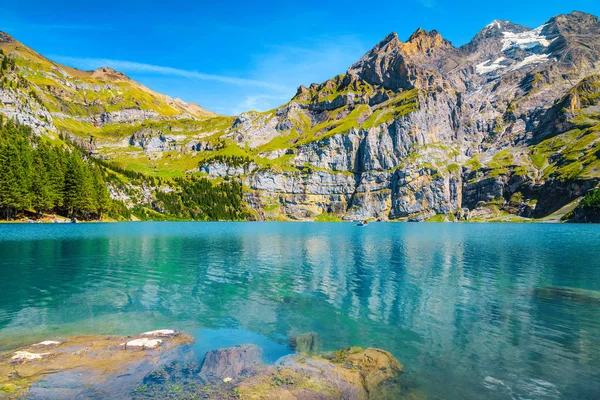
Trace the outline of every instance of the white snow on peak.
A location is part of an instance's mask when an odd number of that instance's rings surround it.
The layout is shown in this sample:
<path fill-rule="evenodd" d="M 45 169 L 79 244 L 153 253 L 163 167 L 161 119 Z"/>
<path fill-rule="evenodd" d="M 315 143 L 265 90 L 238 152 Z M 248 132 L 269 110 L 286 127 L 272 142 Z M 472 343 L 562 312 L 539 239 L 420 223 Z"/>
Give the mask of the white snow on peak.
<path fill-rule="evenodd" d="M 486 28 L 491 28 L 495 27 L 499 29 L 501 29 L 501 25 L 499 20 L 495 20 L 490 23 L 491 24 L 486 25 Z"/>
<path fill-rule="evenodd" d="M 543 25 L 535 29 L 519 33 L 507 32 L 508 31 L 503 32 L 504 37 L 502 40 L 503 43 L 502 52 L 516 47 L 523 49 L 531 49 L 537 47 L 537 46 L 548 47 L 554 39 L 549 41 L 546 36 L 542 35 L 541 32 L 546 25 Z"/>
<path fill-rule="evenodd" d="M 520 69 L 526 66 L 531 65 L 543 63 L 549 61 L 549 54 L 533 54 L 526 57 L 521 61 L 515 65 L 511 66 L 510 71 L 515 71 Z"/>
<path fill-rule="evenodd" d="M 493 61 L 489 60 L 483 62 L 477 65 L 476 66 L 476 72 L 480 75 L 486 74 L 490 72 L 492 72 L 501 68 L 505 68 L 505 66 L 500 64 L 503 61 L 507 59 L 504 57 L 499 57 L 499 58 Z"/>

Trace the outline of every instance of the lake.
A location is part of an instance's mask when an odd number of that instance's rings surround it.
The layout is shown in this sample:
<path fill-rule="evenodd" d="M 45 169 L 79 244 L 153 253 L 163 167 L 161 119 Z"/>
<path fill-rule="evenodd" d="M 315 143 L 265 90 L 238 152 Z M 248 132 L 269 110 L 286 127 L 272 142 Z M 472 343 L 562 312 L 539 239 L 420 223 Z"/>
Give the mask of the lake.
<path fill-rule="evenodd" d="M 373 223 L 363 228 L 346 223 L 96 223 L 92 224 L 10 224 L 0 225 L 0 351 L 5 351 L 40 340 L 75 334 L 130 334 L 160 328 L 178 329 L 194 335 L 199 350 L 252 342 L 263 346 L 268 362 L 289 353 L 288 336 L 313 331 L 320 335 L 325 351 L 353 345 L 379 347 L 390 351 L 405 365 L 406 377 L 431 398 L 546 399 L 600 399 L 600 226 L 545 224 L 451 224 Z"/>

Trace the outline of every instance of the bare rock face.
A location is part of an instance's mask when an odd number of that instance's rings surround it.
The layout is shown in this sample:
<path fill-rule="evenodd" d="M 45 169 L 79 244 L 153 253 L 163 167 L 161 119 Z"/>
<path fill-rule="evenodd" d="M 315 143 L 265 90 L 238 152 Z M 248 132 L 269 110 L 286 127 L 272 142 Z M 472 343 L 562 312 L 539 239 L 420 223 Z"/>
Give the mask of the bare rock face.
<path fill-rule="evenodd" d="M 482 217 L 480 202 L 507 201 L 516 193 L 526 194 L 526 203 L 537 203 L 537 207 L 520 207 L 512 210 L 523 215 L 546 215 L 573 200 L 600 181 L 600 171 L 595 163 L 599 149 L 597 137 L 600 107 L 597 94 L 600 90 L 600 23 L 595 16 L 578 12 L 554 17 L 542 26 L 530 28 L 504 21 L 493 21 L 464 46 L 456 48 L 436 31 L 417 30 L 405 43 L 391 33 L 341 75 L 323 83 L 300 87 L 293 101 L 303 106 L 297 109 L 303 117 L 287 118 L 284 106 L 275 112 L 276 126 L 302 130 L 299 120 L 317 127 L 333 115 L 343 122 L 360 109 L 363 113 L 344 131 L 297 144 L 287 154 L 293 155 L 290 162 L 299 172 L 262 170 L 249 174 L 246 181 L 253 192 L 253 206 L 260 209 L 275 198 L 288 218 L 310 219 L 321 213 L 332 213 L 344 219 L 369 218 L 385 219 L 406 218 L 421 220 L 433 214 L 469 215 L 466 210 L 480 209 L 470 215 Z M 416 93 L 412 107 L 393 108 L 394 100 L 411 92 Z M 579 153 L 569 150 L 574 137 L 582 141 Z M 394 118 L 374 118 L 391 109 L 395 111 Z M 570 186 L 557 196 L 553 189 Z M 248 135 L 258 128 L 247 126 Z M 540 144 L 557 137 L 552 143 Z"/>
<path fill-rule="evenodd" d="M 256 345 L 250 344 L 245 344 L 227 348 L 209 351 L 206 355 L 199 374 L 200 377 L 208 381 L 223 380 L 228 379 L 228 381 L 253 372 L 262 365 L 262 349 Z"/>
<path fill-rule="evenodd" d="M 0 32 L 0 42 L 7 43 L 13 42 L 15 40 L 10 35 L 4 32 Z"/>

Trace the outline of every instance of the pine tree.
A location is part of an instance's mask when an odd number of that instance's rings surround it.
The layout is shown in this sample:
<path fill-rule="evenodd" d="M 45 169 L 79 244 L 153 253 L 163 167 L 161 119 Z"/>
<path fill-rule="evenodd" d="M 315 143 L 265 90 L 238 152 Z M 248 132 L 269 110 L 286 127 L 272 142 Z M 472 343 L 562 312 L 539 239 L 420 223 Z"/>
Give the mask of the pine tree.
<path fill-rule="evenodd" d="M 110 206 L 110 194 L 108 190 L 100 172 L 99 168 L 93 168 L 93 178 L 92 180 L 94 185 L 96 204 L 96 209 L 98 214 L 98 218 L 101 219 L 104 213 L 108 211 Z"/>
<path fill-rule="evenodd" d="M 35 172 L 32 177 L 31 182 L 32 206 L 38 215 L 51 209 L 54 205 L 54 196 L 52 183 L 49 178 L 50 172 L 48 169 L 44 159 L 46 155 L 47 148 L 44 146 L 39 146 L 34 155 L 33 167 Z"/>
<path fill-rule="evenodd" d="M 9 142 L 0 143 L 0 207 L 3 212 L 3 216 L 8 220 L 16 211 L 19 205 L 20 195 L 20 191 L 17 173 L 16 162 L 18 158 L 16 147 Z"/>

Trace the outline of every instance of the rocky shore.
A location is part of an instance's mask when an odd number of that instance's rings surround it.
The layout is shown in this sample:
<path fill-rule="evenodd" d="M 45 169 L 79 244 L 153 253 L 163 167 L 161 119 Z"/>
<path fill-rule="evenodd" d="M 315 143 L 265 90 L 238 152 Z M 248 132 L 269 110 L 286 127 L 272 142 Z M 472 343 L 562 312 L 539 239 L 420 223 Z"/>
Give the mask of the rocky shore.
<path fill-rule="evenodd" d="M 331 352 L 318 352 L 320 341 L 315 333 L 304 334 L 290 339 L 290 348 L 296 351 L 270 364 L 264 362 L 262 348 L 254 344 L 244 344 L 210 351 L 205 355 L 196 355 L 191 335 L 167 329 L 163 329 L 129 336 L 78 336 L 44 341 L 0 354 L 0 399 L 53 399 L 76 398 L 113 399 L 154 399 L 158 398 L 181 399 L 354 399 L 358 400 L 383 399 L 422 398 L 411 391 L 411 386 L 403 375 L 403 366 L 387 351 L 374 348 L 351 347 Z"/>

